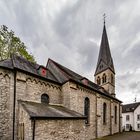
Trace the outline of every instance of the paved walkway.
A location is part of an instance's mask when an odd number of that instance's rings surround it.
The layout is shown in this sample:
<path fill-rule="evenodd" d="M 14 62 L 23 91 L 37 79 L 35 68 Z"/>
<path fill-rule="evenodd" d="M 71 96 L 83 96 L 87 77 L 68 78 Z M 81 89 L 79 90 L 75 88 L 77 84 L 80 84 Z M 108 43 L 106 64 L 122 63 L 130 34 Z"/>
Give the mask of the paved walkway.
<path fill-rule="evenodd" d="M 116 134 L 112 136 L 108 136 L 98 139 L 95 140 L 140 140 L 140 132 L 124 132 L 120 134 Z"/>

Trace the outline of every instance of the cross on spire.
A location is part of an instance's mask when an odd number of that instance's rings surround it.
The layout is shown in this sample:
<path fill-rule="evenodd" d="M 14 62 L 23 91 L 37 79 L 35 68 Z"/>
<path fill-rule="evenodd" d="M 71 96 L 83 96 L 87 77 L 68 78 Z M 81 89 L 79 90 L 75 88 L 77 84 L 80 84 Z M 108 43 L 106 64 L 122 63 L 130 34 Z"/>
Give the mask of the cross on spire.
<path fill-rule="evenodd" d="M 105 24 L 106 14 L 104 12 L 103 16 L 104 26 Z"/>

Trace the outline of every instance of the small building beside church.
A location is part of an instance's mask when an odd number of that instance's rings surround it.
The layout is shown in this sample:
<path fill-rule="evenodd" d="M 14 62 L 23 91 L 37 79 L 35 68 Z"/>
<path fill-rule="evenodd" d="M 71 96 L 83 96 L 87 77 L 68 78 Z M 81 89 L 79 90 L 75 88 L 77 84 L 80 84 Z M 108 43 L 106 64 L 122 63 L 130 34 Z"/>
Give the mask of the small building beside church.
<path fill-rule="evenodd" d="M 124 131 L 140 131 L 140 102 L 135 102 L 137 103 L 126 104 L 122 106 L 122 126 Z"/>
<path fill-rule="evenodd" d="M 121 132 L 121 114 L 122 110 L 121 105 L 121 101 L 116 98 L 115 91 L 115 71 L 113 61 L 110 50 L 105 26 L 104 24 L 103 30 L 99 54 L 97 65 L 94 76 L 95 76 L 95 83 L 84 77 L 65 67 L 49 58 L 46 66 L 41 65 L 32 63 L 20 56 L 14 55 L 9 59 L 0 61 L 0 121 L 0 139 L 3 140 L 89 140 Z"/>

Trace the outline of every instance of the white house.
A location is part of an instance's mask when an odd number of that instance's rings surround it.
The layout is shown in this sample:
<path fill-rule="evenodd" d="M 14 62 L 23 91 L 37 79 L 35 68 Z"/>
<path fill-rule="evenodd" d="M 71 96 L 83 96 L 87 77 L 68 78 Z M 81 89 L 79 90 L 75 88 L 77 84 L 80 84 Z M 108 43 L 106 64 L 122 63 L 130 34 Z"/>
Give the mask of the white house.
<path fill-rule="evenodd" d="M 123 105 L 122 108 L 122 126 L 124 131 L 132 131 L 130 130 L 136 131 L 140 131 L 140 102 L 136 102 L 138 103 L 127 104 Z"/>

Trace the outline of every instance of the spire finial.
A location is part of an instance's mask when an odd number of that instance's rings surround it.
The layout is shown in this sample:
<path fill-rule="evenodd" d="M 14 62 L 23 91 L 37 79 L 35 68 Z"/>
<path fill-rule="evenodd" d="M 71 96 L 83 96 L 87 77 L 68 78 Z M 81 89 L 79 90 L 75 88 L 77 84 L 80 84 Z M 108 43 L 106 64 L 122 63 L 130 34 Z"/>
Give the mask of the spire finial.
<path fill-rule="evenodd" d="M 106 14 L 104 12 L 103 16 L 104 26 L 105 24 Z"/>

